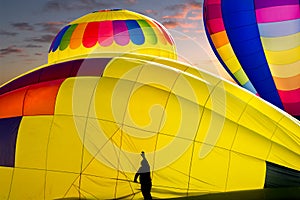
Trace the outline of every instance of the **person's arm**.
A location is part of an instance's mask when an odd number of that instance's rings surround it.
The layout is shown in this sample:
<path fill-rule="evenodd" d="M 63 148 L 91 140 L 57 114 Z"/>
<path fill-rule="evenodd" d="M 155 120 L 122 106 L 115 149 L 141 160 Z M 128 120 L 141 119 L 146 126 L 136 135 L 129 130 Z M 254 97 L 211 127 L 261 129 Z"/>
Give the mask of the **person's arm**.
<path fill-rule="evenodd" d="M 134 182 L 139 182 L 137 180 L 140 175 L 140 168 L 135 175 L 134 180 Z"/>

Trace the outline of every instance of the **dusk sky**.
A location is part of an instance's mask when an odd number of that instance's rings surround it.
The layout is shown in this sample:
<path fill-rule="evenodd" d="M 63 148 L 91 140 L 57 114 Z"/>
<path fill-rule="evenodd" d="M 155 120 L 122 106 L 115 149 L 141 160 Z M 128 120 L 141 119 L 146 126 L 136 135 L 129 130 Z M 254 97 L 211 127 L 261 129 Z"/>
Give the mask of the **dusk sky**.
<path fill-rule="evenodd" d="M 84 15 L 97 10 L 116 8 L 127 9 L 141 13 L 153 18 L 163 24 L 169 31 L 174 38 L 177 48 L 179 59 L 210 72 L 224 76 L 225 72 L 223 71 L 208 44 L 203 26 L 202 17 L 202 8 L 203 0 L 114 0 L 110 1 L 96 0 L 28 0 L 24 1 L 18 0 L 1 0 L 0 9 L 1 16 L 0 23 L 0 85 L 21 74 L 31 69 L 47 63 L 47 53 L 53 39 L 60 29 L 70 22 Z"/>

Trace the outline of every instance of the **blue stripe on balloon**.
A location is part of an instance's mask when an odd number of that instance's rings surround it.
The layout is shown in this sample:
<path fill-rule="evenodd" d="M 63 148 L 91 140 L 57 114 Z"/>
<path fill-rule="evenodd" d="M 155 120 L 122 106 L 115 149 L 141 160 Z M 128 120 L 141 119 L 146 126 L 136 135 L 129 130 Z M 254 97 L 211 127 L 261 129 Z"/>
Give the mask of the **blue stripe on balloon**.
<path fill-rule="evenodd" d="M 259 29 L 261 37 L 278 37 L 291 35 L 300 32 L 300 19 L 296 19 L 296 20 L 283 21 L 279 22 L 265 23 L 258 24 Z"/>
<path fill-rule="evenodd" d="M 243 86 L 244 88 L 253 93 L 256 94 L 257 92 L 250 81 L 247 81 Z"/>
<path fill-rule="evenodd" d="M 144 33 L 143 32 L 140 26 L 136 20 L 126 20 L 126 24 L 128 29 L 130 38 L 133 43 L 137 45 L 142 45 L 145 41 Z"/>
<path fill-rule="evenodd" d="M 22 117 L 20 116 L 21 117 L 17 117 L 0 119 L 0 128 L 1 132 L 0 137 L 0 166 L 10 167 L 14 167 L 15 165 L 15 159 L 16 145 L 18 132 L 20 123 L 21 123 Z"/>
<path fill-rule="evenodd" d="M 60 44 L 63 37 L 63 36 L 67 30 L 70 26 L 70 25 L 66 26 L 58 33 L 58 34 L 53 43 L 52 52 L 56 51 L 58 48 Z"/>
<path fill-rule="evenodd" d="M 271 103 L 282 109 L 283 107 L 268 65 L 263 49 L 260 38 L 258 27 L 256 20 L 254 4 L 253 0 L 245 0 L 241 1 L 231 0 L 222 1 L 221 5 L 222 11 L 222 16 L 224 21 L 224 25 L 231 45 L 243 69 L 249 78 L 254 87 L 260 96 Z M 241 30 L 240 34 L 237 33 Z M 248 34 L 242 34 L 246 32 Z"/>

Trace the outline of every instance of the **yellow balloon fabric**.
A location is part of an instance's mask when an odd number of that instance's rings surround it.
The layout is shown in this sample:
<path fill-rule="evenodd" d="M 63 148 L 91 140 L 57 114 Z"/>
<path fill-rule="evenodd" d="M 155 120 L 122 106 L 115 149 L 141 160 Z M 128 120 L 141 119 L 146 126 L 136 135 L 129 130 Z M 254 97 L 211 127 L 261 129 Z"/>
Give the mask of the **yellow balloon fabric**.
<path fill-rule="evenodd" d="M 129 54 L 123 57 L 105 58 L 90 58 L 43 66 L 38 69 L 23 75 L 0 87 L 0 106 L 5 102 L 5 108 L 0 109 L 0 126 L 2 130 L 12 130 L 12 120 L 19 119 L 19 125 L 16 129 L 15 149 L 13 163 L 0 152 L 0 199 L 48 199 L 71 198 L 104 199 L 124 198 L 141 199 L 140 185 L 133 182 L 134 176 L 140 165 L 140 152 L 144 151 L 150 166 L 153 187 L 151 193 L 154 198 L 165 198 L 189 196 L 220 192 L 263 188 L 266 183 L 267 162 L 300 172 L 300 123 L 287 114 L 249 92 L 219 78 L 188 65 L 168 59 L 142 55 Z M 4 131 L 0 135 L 0 144 L 8 140 Z M 24 99 L 19 115 L 18 98 Z M 35 99 L 35 95 L 43 100 L 41 107 Z M 52 104 L 51 95 L 55 97 Z"/>
<path fill-rule="evenodd" d="M 127 10 L 119 9 L 109 9 L 107 10 L 102 10 L 87 14 L 71 22 L 60 30 L 60 31 L 54 39 L 50 47 L 48 57 L 48 63 L 55 63 L 75 59 L 79 56 L 84 56 L 99 53 L 103 56 L 114 56 L 121 55 L 125 53 L 133 53 L 151 55 L 169 58 L 173 59 L 177 59 L 177 54 L 174 40 L 166 28 L 157 21 L 144 15 Z"/>

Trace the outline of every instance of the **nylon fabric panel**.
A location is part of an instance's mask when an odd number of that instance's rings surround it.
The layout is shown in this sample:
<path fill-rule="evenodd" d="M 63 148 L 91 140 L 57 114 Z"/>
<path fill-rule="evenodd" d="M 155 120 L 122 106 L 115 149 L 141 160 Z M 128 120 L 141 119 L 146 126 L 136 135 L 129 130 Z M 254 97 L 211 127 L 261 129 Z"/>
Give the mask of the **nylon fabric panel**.
<path fill-rule="evenodd" d="M 285 166 L 289 168 L 294 169 L 299 171 L 300 167 L 299 168 L 300 164 L 299 154 L 295 152 L 292 152 L 286 147 L 276 143 L 272 143 L 272 144 L 269 155 L 267 159 L 267 161 L 278 164 L 282 166 Z"/>
<path fill-rule="evenodd" d="M 292 64 L 290 63 L 298 62 L 300 59 L 300 53 L 299 55 L 300 50 L 300 46 L 297 47 L 292 49 L 291 49 L 283 51 L 278 51 L 280 52 L 275 51 L 271 51 L 265 50 L 266 57 L 267 59 L 270 64 L 276 64 L 280 65 L 285 64 Z"/>
<path fill-rule="evenodd" d="M 297 47 L 300 46 L 300 32 L 295 34 L 281 37 L 269 37 L 271 38 L 265 37 L 261 37 L 261 39 L 264 49 L 270 51 L 282 51 L 292 49 Z"/>
<path fill-rule="evenodd" d="M 287 78 L 300 74 L 300 68 L 297 66 L 300 66 L 300 60 L 296 62 L 291 64 L 280 65 L 276 65 L 270 64 L 270 69 L 274 77 L 285 78 Z M 285 70 L 282 70 L 283 66 Z"/>
<path fill-rule="evenodd" d="M 228 176 L 226 184 L 226 191 L 235 190 L 249 190 L 257 188 L 263 188 L 264 183 L 265 179 L 266 168 L 265 161 L 238 153 L 234 152 L 230 152 L 230 162 L 228 166 Z"/>
<path fill-rule="evenodd" d="M 50 199 L 65 198 L 70 197 L 75 198 L 80 197 L 80 191 L 78 191 L 79 187 L 77 186 L 79 186 L 77 178 L 79 177 L 79 174 L 67 172 L 59 171 L 53 171 L 49 170 L 51 171 L 47 171 L 46 178 L 45 193 L 46 199 Z M 72 190 L 73 187 L 77 188 L 75 189 L 77 190 Z"/>
<path fill-rule="evenodd" d="M 89 111 L 90 102 L 94 92 L 96 86 L 99 80 L 99 77 L 79 77 L 75 78 L 70 78 L 65 80 L 62 84 L 58 92 L 57 97 L 55 108 L 55 114 L 73 116 L 71 115 L 78 116 L 86 116 Z M 91 97 L 89 98 L 84 98 L 86 97 Z"/>
<path fill-rule="evenodd" d="M 234 75 L 241 85 L 245 88 L 249 90 L 255 94 L 256 93 L 255 89 L 252 85 L 247 77 L 247 76 L 243 70 L 241 69 L 240 69 L 234 73 Z M 236 57 L 231 61 L 235 62 L 238 61 Z M 228 63 L 229 62 L 225 63 L 228 64 Z M 249 85 L 248 87 L 246 86 Z"/>
<path fill-rule="evenodd" d="M 21 116 L 23 115 L 23 109 L 25 96 L 28 88 L 27 87 L 19 89 L 0 95 L 0 118 L 7 118 Z"/>
<path fill-rule="evenodd" d="M 150 24 L 157 36 L 158 41 L 163 45 L 168 45 L 168 42 L 173 42 L 172 46 L 173 44 L 174 46 L 174 41 L 172 41 L 166 33 L 161 27 L 158 23 L 156 23 L 153 21 L 148 21 L 149 25 Z M 155 27 L 156 24 L 159 27 Z"/>
<path fill-rule="evenodd" d="M 213 192 L 218 192 L 225 191 L 227 172 L 228 165 L 229 159 L 229 151 L 217 147 L 213 147 L 208 157 L 203 158 L 199 158 L 201 148 L 207 148 L 208 145 L 201 143 L 195 142 L 193 150 L 193 156 L 191 160 L 191 166 L 192 166 L 190 174 L 189 188 L 188 189 L 189 193 L 196 195 L 208 193 Z M 213 179 L 212 179 L 207 171 L 215 175 Z"/>
<path fill-rule="evenodd" d="M 133 180 L 134 173 L 128 176 L 124 177 L 119 173 L 126 174 L 123 170 L 122 159 L 122 155 L 119 154 L 120 150 L 117 148 L 120 144 L 122 138 L 127 141 L 123 136 L 123 132 L 119 131 L 119 127 L 112 122 L 102 121 L 103 120 L 88 119 L 88 125 L 86 131 L 85 141 L 85 145 L 89 152 L 93 152 L 92 156 L 91 158 L 89 153 L 85 151 L 84 156 L 84 162 L 86 165 L 83 169 L 81 181 L 81 188 L 84 190 L 94 191 L 89 194 L 84 195 L 93 196 L 98 198 L 105 199 L 109 198 L 112 196 L 119 197 L 125 194 L 131 194 L 132 192 L 129 187 L 123 187 L 129 184 L 127 182 Z M 127 163 L 129 159 L 125 157 L 125 162 Z M 119 179 L 123 183 L 116 183 Z M 104 135 L 108 133 L 114 133 L 111 135 Z M 137 162 L 135 162 L 135 166 L 139 166 Z M 109 185 L 113 185 L 117 187 L 109 187 Z M 120 196 L 116 196 L 117 190 Z M 106 191 L 101 193 L 96 191 Z M 98 134 L 89 134 L 95 132 Z M 94 146 L 94 150 L 90 149 Z M 128 145 L 132 148 L 134 146 Z M 116 171 L 120 169 L 120 172 Z M 148 143 L 144 143 L 147 145 Z"/>
<path fill-rule="evenodd" d="M 215 47 L 218 48 L 225 45 L 229 43 L 229 42 L 225 29 L 224 31 L 216 33 L 211 35 L 211 38 L 214 43 Z"/>
<path fill-rule="evenodd" d="M 44 199 L 45 176 L 46 171 L 42 170 L 35 170 L 25 169 L 15 168 L 14 171 L 13 179 L 10 194 L 10 199 Z"/>
<path fill-rule="evenodd" d="M 84 30 L 85 30 L 88 23 L 80 23 L 82 24 L 77 24 L 77 25 L 70 39 L 70 48 L 73 49 L 78 49 L 76 48 L 80 47 L 83 35 L 84 35 Z"/>
<path fill-rule="evenodd" d="M 19 126 L 22 119 L 22 117 L 16 117 L 14 118 L 10 118 L 0 119 L 0 131 L 1 129 L 0 138 L 0 166 L 10 167 L 14 167 L 15 165 L 16 144 L 18 135 Z"/>
<path fill-rule="evenodd" d="M 19 78 L 12 81 L 8 82 L 5 84 L 1 86 L 0 90 L 0 94 L 3 94 L 20 88 L 23 87 L 33 84 L 37 83 L 39 81 L 40 71 L 37 70 L 19 77 Z"/>
<path fill-rule="evenodd" d="M 47 157 L 47 150 L 49 136 L 51 129 L 52 124 L 53 116 L 24 116 L 20 125 L 18 135 L 18 139 L 16 149 L 16 162 L 15 166 L 19 168 L 23 168 L 35 170 L 40 169 L 46 169 Z"/>
<path fill-rule="evenodd" d="M 45 82 L 30 86 L 26 94 L 26 96 L 24 102 L 24 111 L 23 115 L 35 115 L 48 114 L 52 114 L 54 113 L 56 97 L 58 91 L 60 86 L 63 81 L 64 80 L 55 80 L 53 81 Z"/>
<path fill-rule="evenodd" d="M 158 39 L 154 31 L 154 30 L 149 23 L 145 20 L 137 20 L 137 21 L 139 25 L 142 29 L 145 37 L 145 42 L 150 44 L 153 45 L 157 44 L 158 40 Z"/>
<path fill-rule="evenodd" d="M 244 71 L 241 67 L 239 62 L 236 56 L 233 56 L 228 59 L 229 60 L 224 60 L 224 64 L 226 64 L 226 66 L 230 66 L 227 68 L 233 72 L 230 73 L 233 73 L 234 77 L 237 79 L 240 84 L 242 84 L 247 81 L 249 81 Z M 220 53 L 222 51 L 224 51 L 220 49 Z"/>
<path fill-rule="evenodd" d="M 53 41 L 50 48 L 49 53 L 50 51 L 55 52 L 57 49 L 58 51 L 58 48 L 63 37 L 65 33 L 68 29 L 70 26 L 69 24 L 68 26 L 66 26 L 61 30 Z"/>
<path fill-rule="evenodd" d="M 92 47 L 96 45 L 98 40 L 100 22 L 91 22 L 87 24 L 82 40 L 82 45 L 83 43 L 84 47 L 88 48 Z"/>
<path fill-rule="evenodd" d="M 300 90 L 300 82 L 297 80 L 300 80 L 300 72 L 299 74 L 293 77 L 285 78 L 280 78 L 274 77 L 274 82 L 276 83 L 279 93 L 279 95 L 281 91 L 285 92 L 289 92 L 293 95 L 291 95 L 288 97 L 292 99 L 295 98 L 295 100 L 299 101 L 299 96 L 296 91 L 299 90 Z M 285 102 L 285 101 L 281 96 L 282 101 Z M 284 96 L 287 95 L 286 93 Z M 292 94 L 294 93 L 294 95 Z M 297 97 L 298 95 L 298 99 Z"/>
<path fill-rule="evenodd" d="M 284 21 L 298 19 L 300 18 L 300 16 L 299 3 L 298 5 L 294 4 L 296 5 L 286 5 L 270 7 L 263 8 L 257 9 L 255 10 L 257 18 L 257 22 L 259 23 L 263 23 L 280 21 Z M 275 13 L 277 14 L 272 14 Z"/>
<path fill-rule="evenodd" d="M 248 105 L 246 109 L 246 111 L 241 117 L 239 121 L 239 125 L 240 124 L 244 127 L 255 132 L 259 133 L 268 139 L 271 137 L 273 133 L 276 128 L 277 123 L 274 119 L 277 115 L 276 111 L 272 110 L 272 114 L 275 116 L 271 118 L 274 120 L 270 120 L 270 116 L 264 113 L 258 113 L 258 108 L 268 110 L 268 106 L 267 106 L 260 101 L 254 98 L 252 98 L 248 103 Z"/>
<path fill-rule="evenodd" d="M 123 46 L 127 45 L 130 41 L 130 37 L 127 26 L 126 25 L 126 21 L 122 20 L 116 20 L 112 22 L 113 24 L 113 30 L 114 40 L 118 45 Z"/>
<path fill-rule="evenodd" d="M 239 127 L 237 132 L 235 138 L 232 148 L 233 151 L 237 152 L 242 153 L 248 156 L 252 156 L 256 158 L 264 160 L 265 159 L 266 159 L 271 147 L 271 142 L 266 138 L 261 135 L 251 131 L 243 127 Z M 255 146 L 257 148 L 254 148 L 254 144 Z"/>
<path fill-rule="evenodd" d="M 80 173 L 81 168 L 82 156 L 82 143 L 78 137 L 77 128 L 75 124 L 75 121 L 72 116 L 60 116 L 56 115 L 54 118 L 50 136 L 49 137 L 48 149 L 47 160 L 47 169 L 57 171 L 63 171 L 71 173 Z"/>
<path fill-rule="evenodd" d="M 192 154 L 192 146 L 188 140 L 182 139 L 177 139 L 177 143 L 178 147 L 177 151 L 183 146 L 189 145 L 189 147 L 177 160 L 167 167 L 153 172 L 152 177 L 153 182 L 152 193 L 153 196 L 161 196 L 161 198 L 174 198 L 180 195 L 184 195 L 188 192 L 187 190 L 188 186 L 190 165 L 190 161 Z M 170 140 L 176 140 L 176 138 L 163 134 L 159 134 L 158 138 L 157 149 L 160 149 L 164 147 L 168 144 Z M 165 162 L 163 155 L 159 155 L 161 156 L 155 159 L 153 164 Z M 173 182 L 177 185 L 173 188 L 169 188 L 169 182 Z"/>
<path fill-rule="evenodd" d="M 137 78 L 140 69 L 136 71 L 134 69 L 138 67 L 136 66 L 140 66 L 142 67 L 145 62 L 138 60 L 134 60 L 132 61 L 125 58 L 126 59 L 113 59 L 107 66 L 103 74 L 103 77 L 119 78 L 123 77 L 122 78 L 126 80 L 130 80 L 135 81 Z M 130 71 L 132 73 L 126 73 Z M 123 75 L 126 74 L 126 76 Z"/>
<path fill-rule="evenodd" d="M 138 21 L 132 20 L 126 20 L 126 25 L 128 28 L 129 35 L 131 40 L 134 44 L 139 45 L 143 44 L 145 41 L 145 36 L 144 36 L 141 28 L 137 22 Z"/>
<path fill-rule="evenodd" d="M 291 5 L 298 4 L 298 0 L 267 0 L 265 1 L 255 0 L 255 4 L 256 8 L 274 7 L 276 6 L 287 5 Z"/>
<path fill-rule="evenodd" d="M 77 26 L 77 24 L 72 24 L 74 25 L 71 25 L 65 33 L 63 37 L 62 38 L 61 45 L 60 43 L 59 50 L 63 50 L 67 48 L 69 46 L 70 42 L 70 38 L 71 38 L 73 33 Z"/>
<path fill-rule="evenodd" d="M 1 176 L 0 183 L 1 187 L 0 188 L 0 199 L 9 199 L 9 195 L 11 188 L 11 183 L 13 179 L 13 177 L 14 169 L 12 168 L 4 167 L 0 166 L 0 178 Z"/>
<path fill-rule="evenodd" d="M 282 21 L 267 23 L 262 23 L 258 24 L 259 29 L 261 38 L 262 37 L 282 37 L 298 33 L 299 31 L 300 33 L 300 19 L 294 19 L 296 20 Z"/>

